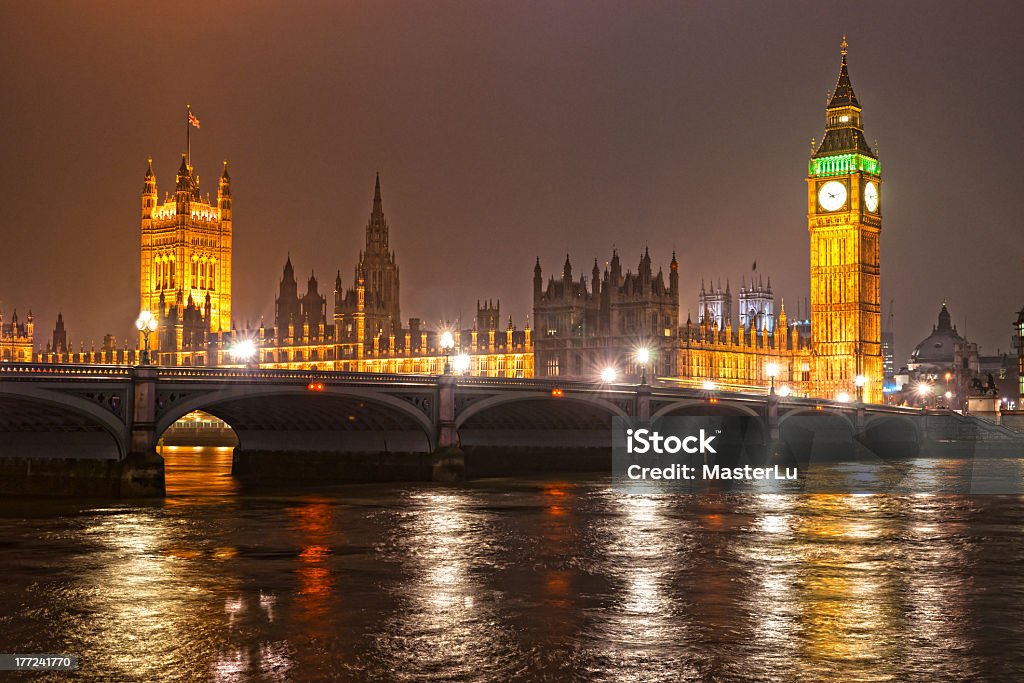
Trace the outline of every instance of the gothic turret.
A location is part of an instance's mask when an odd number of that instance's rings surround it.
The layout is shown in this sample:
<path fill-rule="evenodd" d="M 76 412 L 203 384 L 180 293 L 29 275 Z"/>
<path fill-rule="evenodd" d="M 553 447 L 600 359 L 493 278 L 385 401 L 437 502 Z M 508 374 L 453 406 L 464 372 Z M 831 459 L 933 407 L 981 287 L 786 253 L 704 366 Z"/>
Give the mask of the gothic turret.
<path fill-rule="evenodd" d="M 222 220 L 231 220 L 232 201 L 231 194 L 231 179 L 228 171 L 227 160 L 223 161 L 223 171 L 219 181 L 217 203 Z"/>
<path fill-rule="evenodd" d="M 155 174 L 152 167 L 152 158 L 149 158 L 146 172 L 144 178 L 144 183 L 141 195 L 142 213 L 143 220 L 148 220 L 152 218 L 153 212 L 157 202 L 157 183 Z"/>

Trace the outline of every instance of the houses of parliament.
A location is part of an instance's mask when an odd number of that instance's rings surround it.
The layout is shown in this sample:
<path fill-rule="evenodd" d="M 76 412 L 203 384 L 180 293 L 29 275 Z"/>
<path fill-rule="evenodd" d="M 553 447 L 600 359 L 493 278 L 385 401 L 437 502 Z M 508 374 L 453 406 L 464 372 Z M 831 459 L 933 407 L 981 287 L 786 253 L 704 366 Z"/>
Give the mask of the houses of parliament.
<path fill-rule="evenodd" d="M 199 177 L 185 154 L 177 171 L 173 190 L 160 201 L 151 161 L 144 176 L 141 198 L 140 304 L 159 320 L 152 342 L 154 363 L 184 366 L 239 366 L 231 350 L 243 338 L 254 342 L 257 356 L 249 363 L 268 368 L 440 374 L 451 356 L 464 360 L 458 372 L 489 377 L 550 377 L 595 379 L 603 367 L 616 367 L 622 380 L 638 379 L 645 370 L 662 382 L 700 387 L 709 381 L 724 389 L 764 391 L 772 384 L 784 385 L 795 395 L 829 398 L 858 394 L 867 402 L 881 402 L 883 385 L 880 294 L 881 169 L 878 156 L 866 141 L 861 107 L 849 78 L 846 39 L 842 41 L 838 79 L 825 111 L 825 130 L 820 142 L 813 145 L 805 179 L 811 291 L 805 317 L 791 320 L 781 299 L 777 308 L 770 281 L 740 286 L 735 319 L 731 287 L 701 287 L 697 317 L 680 322 L 679 261 L 674 253 L 667 273 L 654 271 L 652 256 L 644 250 L 633 273 L 615 252 L 602 270 L 596 259 L 590 274 L 575 275 L 568 255 L 560 272 L 545 283 L 539 258 L 534 262 L 533 321 L 519 328 L 492 301 L 478 303 L 476 320 L 451 326 L 454 349 L 441 349 L 442 328 L 420 318 L 401 318 L 399 270 L 383 205 L 380 177 L 376 179 L 364 243 L 348 283 L 338 270 L 329 293 L 311 272 L 302 293 L 290 255 L 285 255 L 273 320 L 254 329 L 238 330 L 232 321 L 232 254 L 234 230 L 230 176 L 225 162 L 214 199 L 200 192 Z M 5 360 L 35 356 L 38 363 L 137 362 L 137 351 L 108 337 L 100 349 L 71 349 L 61 319 L 45 350 L 35 351 L 31 314 L 24 324 L 13 318 L 0 326 L 0 346 Z M 635 359 L 639 347 L 651 351 L 648 366 L 641 369 Z"/>

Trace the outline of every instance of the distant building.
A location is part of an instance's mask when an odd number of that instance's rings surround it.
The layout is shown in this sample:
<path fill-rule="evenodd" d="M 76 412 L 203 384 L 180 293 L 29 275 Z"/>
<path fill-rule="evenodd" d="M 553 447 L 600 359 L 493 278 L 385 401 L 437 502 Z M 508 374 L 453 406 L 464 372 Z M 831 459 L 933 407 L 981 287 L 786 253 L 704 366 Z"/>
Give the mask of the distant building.
<path fill-rule="evenodd" d="M 1014 330 L 1013 345 L 1017 352 L 1017 367 L 1018 383 L 1017 392 L 1018 396 L 1017 405 L 1019 410 L 1024 410 L 1024 307 L 1018 313 L 1018 317 L 1014 324 Z"/>
<path fill-rule="evenodd" d="M 971 386 L 976 380 L 984 386 L 994 383 L 1001 397 L 1015 397 L 1018 383 L 1017 359 L 1009 354 L 1000 352 L 988 355 L 979 354 L 979 346 L 961 335 L 952 321 L 948 308 L 944 302 L 930 334 L 915 346 L 908 360 L 905 373 L 895 376 L 900 385 L 890 398 L 896 403 L 961 406 L 972 391 Z M 920 385 L 928 385 L 929 391 L 924 394 L 917 393 Z"/>
<path fill-rule="evenodd" d="M 739 305 L 740 327 L 747 331 L 752 328 L 758 331 L 767 331 L 770 335 L 775 329 L 774 297 L 769 276 L 766 287 L 760 275 L 756 283 L 752 281 L 749 287 L 743 284 L 739 296 Z"/>
<path fill-rule="evenodd" d="M 726 322 L 733 320 L 732 305 L 733 301 L 730 284 L 726 280 L 726 289 L 722 291 L 720 280 L 717 288 L 713 284 L 706 290 L 703 279 L 698 297 L 698 324 L 712 324 L 724 329 Z"/>
<path fill-rule="evenodd" d="M 636 363 L 636 353 L 641 348 L 649 349 L 650 355 L 647 371 L 652 376 L 667 376 L 675 373 L 679 312 L 678 262 L 673 254 L 667 283 L 662 269 L 654 275 L 649 251 L 645 249 L 640 259 L 636 273 L 623 273 L 620 258 L 615 250 L 602 275 L 595 258 L 589 282 L 585 274 L 574 280 L 572 266 L 568 254 L 559 277 L 550 277 L 545 286 L 539 257 L 534 268 L 533 291 L 533 306 L 537 337 L 535 341 L 535 368 L 538 377 L 562 377 L 596 379 L 605 368 L 615 368 L 620 379 L 632 382 L 640 378 L 641 370 Z"/>
<path fill-rule="evenodd" d="M 883 374 L 886 390 L 891 393 L 895 388 L 895 376 L 896 372 L 895 363 L 895 345 L 893 327 L 893 320 L 894 314 L 893 307 L 893 303 L 891 300 L 889 315 L 881 334 L 883 369 Z"/>
<path fill-rule="evenodd" d="M 13 310 L 10 321 L 4 322 L 4 315 L 0 312 L 0 359 L 7 362 L 29 362 L 33 361 L 34 319 L 30 309 L 24 323 L 20 322 L 17 311 Z"/>

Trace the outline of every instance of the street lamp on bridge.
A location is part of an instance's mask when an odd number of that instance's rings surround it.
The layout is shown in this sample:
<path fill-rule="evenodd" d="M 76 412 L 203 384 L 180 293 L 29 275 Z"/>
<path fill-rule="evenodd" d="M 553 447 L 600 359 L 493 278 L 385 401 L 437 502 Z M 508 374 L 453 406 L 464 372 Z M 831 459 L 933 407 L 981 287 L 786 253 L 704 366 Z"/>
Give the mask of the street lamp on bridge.
<path fill-rule="evenodd" d="M 251 339 L 242 339 L 236 343 L 230 348 L 229 353 L 235 361 L 245 364 L 248 367 L 258 366 L 258 359 L 254 364 L 253 362 L 257 357 L 258 350 L 255 341 Z"/>
<path fill-rule="evenodd" d="M 650 349 L 643 347 L 636 352 L 636 359 L 641 369 L 641 384 L 646 384 L 647 380 L 646 376 L 647 366 L 650 360 Z"/>
<path fill-rule="evenodd" d="M 864 387 L 867 382 L 867 377 L 862 374 L 858 374 L 855 378 L 855 384 L 857 391 L 857 403 L 863 403 L 863 397 Z"/>
<path fill-rule="evenodd" d="M 450 330 L 444 330 L 441 335 L 440 341 L 440 345 L 444 353 L 445 360 L 444 365 L 444 374 L 451 374 L 451 367 L 449 361 L 449 356 L 455 345 L 454 336 Z"/>
<path fill-rule="evenodd" d="M 770 389 L 769 396 L 775 396 L 775 379 L 779 371 L 779 365 L 773 361 L 766 364 L 766 374 L 770 380 Z"/>
<path fill-rule="evenodd" d="M 149 310 L 142 310 L 135 323 L 136 327 L 143 335 L 143 349 L 141 357 L 141 365 L 149 365 L 149 337 L 151 333 L 156 331 L 158 324 L 157 320 Z"/>

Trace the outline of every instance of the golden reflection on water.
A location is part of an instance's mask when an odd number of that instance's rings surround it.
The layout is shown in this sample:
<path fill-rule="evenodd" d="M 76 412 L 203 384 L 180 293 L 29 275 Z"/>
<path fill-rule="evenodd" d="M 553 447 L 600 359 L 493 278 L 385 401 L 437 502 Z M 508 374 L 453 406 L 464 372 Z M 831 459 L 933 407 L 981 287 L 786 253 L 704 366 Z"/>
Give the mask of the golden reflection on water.
<path fill-rule="evenodd" d="M 226 503 L 233 501 L 239 492 L 239 483 L 231 476 L 233 447 L 213 447 L 161 446 L 159 450 L 165 461 L 165 471 L 166 505 L 171 506 L 206 504 L 218 501 Z"/>
<path fill-rule="evenodd" d="M 803 523 L 798 527 L 799 573 L 802 589 L 799 593 L 802 605 L 801 634 L 806 653 L 807 670 L 815 677 L 836 677 L 862 671 L 867 662 L 892 662 L 896 656 L 892 640 L 880 635 L 900 630 L 898 600 L 895 582 L 898 565 L 892 551 L 897 549 L 895 519 L 882 507 L 889 497 L 872 495 L 823 495 L 803 497 Z M 874 680 L 896 680 L 887 676 Z"/>
<path fill-rule="evenodd" d="M 679 680 L 696 674 L 692 650 L 684 657 L 663 657 L 678 643 L 691 643 L 696 634 L 692 630 L 692 614 L 679 590 L 685 580 L 677 573 L 691 564 L 689 535 L 680 519 L 668 515 L 678 498 L 658 495 L 633 495 L 615 493 L 611 502 L 616 515 L 600 527 L 598 540 L 605 566 L 601 570 L 609 573 L 615 581 L 610 597 L 612 602 L 596 621 L 594 638 L 601 646 L 612 670 L 617 672 L 615 680 L 640 682 Z"/>
<path fill-rule="evenodd" d="M 443 674 L 445 680 L 485 680 L 489 671 L 505 671 L 513 652 L 515 639 L 494 604 L 502 597 L 485 583 L 484 578 L 494 567 L 497 539 L 490 523 L 490 514 L 477 508 L 472 497 L 464 491 L 418 490 L 409 496 L 407 511 L 399 517 L 391 542 L 402 558 L 405 578 L 397 597 L 402 605 L 386 627 L 383 655 L 391 661 L 389 677 L 398 680 L 421 680 Z"/>

